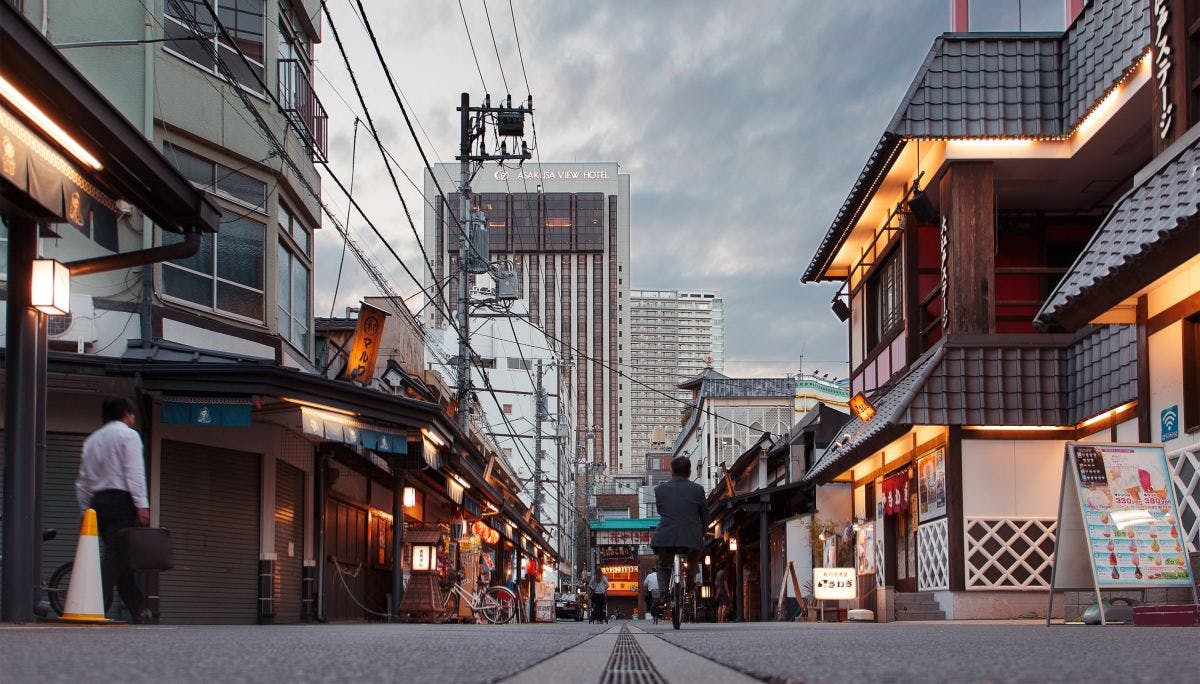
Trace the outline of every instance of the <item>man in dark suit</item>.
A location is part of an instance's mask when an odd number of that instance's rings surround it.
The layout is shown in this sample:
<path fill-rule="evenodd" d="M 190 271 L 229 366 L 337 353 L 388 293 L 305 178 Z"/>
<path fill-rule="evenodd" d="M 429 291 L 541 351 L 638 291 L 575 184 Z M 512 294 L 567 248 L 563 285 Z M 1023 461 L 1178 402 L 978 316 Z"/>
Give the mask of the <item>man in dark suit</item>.
<path fill-rule="evenodd" d="M 658 572 L 659 586 L 665 590 L 670 587 L 673 557 L 677 550 L 686 548 L 688 559 L 688 576 L 692 574 L 703 546 L 705 529 L 707 522 L 707 506 L 703 486 L 690 480 L 692 462 L 685 456 L 678 456 L 671 461 L 672 479 L 655 487 L 656 507 L 660 518 L 660 522 L 651 539 L 651 546 L 658 555 Z"/>

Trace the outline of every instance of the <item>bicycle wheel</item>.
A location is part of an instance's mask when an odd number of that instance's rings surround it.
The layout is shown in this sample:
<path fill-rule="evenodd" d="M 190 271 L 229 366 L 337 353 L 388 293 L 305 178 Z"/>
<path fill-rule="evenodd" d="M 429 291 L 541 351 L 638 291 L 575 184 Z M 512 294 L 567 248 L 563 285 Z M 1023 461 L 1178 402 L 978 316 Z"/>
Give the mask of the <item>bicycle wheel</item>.
<path fill-rule="evenodd" d="M 46 593 L 52 608 L 59 616 L 63 615 L 73 566 L 73 562 L 67 562 L 58 567 L 51 576 L 46 587 Z"/>
<path fill-rule="evenodd" d="M 683 608 L 683 583 L 677 581 L 672 587 L 671 593 L 672 615 L 672 625 L 675 630 L 679 630 L 681 625 Z"/>
<path fill-rule="evenodd" d="M 503 624 L 512 621 L 516 613 L 517 599 L 513 592 L 504 586 L 494 586 L 486 590 L 481 600 L 481 611 L 485 619 L 492 624 Z"/>

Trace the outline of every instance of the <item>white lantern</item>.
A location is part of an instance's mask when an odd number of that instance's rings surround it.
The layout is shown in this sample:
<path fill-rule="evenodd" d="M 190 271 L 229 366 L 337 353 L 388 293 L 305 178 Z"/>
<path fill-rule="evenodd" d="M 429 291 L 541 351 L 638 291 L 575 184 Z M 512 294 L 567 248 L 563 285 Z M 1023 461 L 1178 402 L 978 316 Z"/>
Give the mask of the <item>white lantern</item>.
<path fill-rule="evenodd" d="M 58 316 L 70 314 L 70 270 L 65 264 L 51 259 L 34 259 L 32 263 L 31 294 L 31 305 L 44 314 Z"/>

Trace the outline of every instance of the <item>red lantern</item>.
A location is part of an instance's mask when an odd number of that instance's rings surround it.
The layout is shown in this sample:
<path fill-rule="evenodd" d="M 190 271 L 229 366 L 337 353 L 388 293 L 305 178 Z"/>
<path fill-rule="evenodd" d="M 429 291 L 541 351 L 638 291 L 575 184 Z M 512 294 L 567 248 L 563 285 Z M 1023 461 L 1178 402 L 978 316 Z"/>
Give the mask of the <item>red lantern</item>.
<path fill-rule="evenodd" d="M 481 537 L 486 541 L 488 538 L 488 526 L 481 521 L 477 521 L 473 524 L 472 529 L 473 533 Z"/>
<path fill-rule="evenodd" d="M 488 539 L 488 543 L 492 545 L 496 545 L 499 541 L 500 537 L 499 532 L 489 527 L 488 530 L 489 534 Z"/>

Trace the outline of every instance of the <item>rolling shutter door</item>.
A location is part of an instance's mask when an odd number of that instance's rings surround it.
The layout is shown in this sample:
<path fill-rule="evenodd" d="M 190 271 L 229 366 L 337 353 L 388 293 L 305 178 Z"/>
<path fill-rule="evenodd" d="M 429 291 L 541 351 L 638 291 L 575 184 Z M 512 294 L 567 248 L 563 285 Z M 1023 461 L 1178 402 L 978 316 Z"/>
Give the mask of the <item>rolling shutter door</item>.
<path fill-rule="evenodd" d="M 47 437 L 43 500 L 42 528 L 55 528 L 58 533 L 56 539 L 43 545 L 42 576 L 46 580 L 60 564 L 74 560 L 80 522 L 80 513 L 75 494 L 75 481 L 77 477 L 83 441 L 87 435 L 67 433 L 48 433 Z M 3 433 L 0 430 L 0 473 L 4 472 Z M 3 501 L 3 478 L 0 476 L 0 501 Z M 2 521 L 0 521 L 0 534 L 2 534 Z"/>
<path fill-rule="evenodd" d="M 260 455 L 163 440 L 161 449 L 160 522 L 173 535 L 174 569 L 160 574 L 161 620 L 164 624 L 254 624 L 257 620 L 259 536 Z"/>
<path fill-rule="evenodd" d="M 304 549 L 304 472 L 279 460 L 276 464 L 275 541 L 275 550 L 277 557 L 275 576 L 275 623 L 295 623 L 301 620 L 301 580 Z"/>

